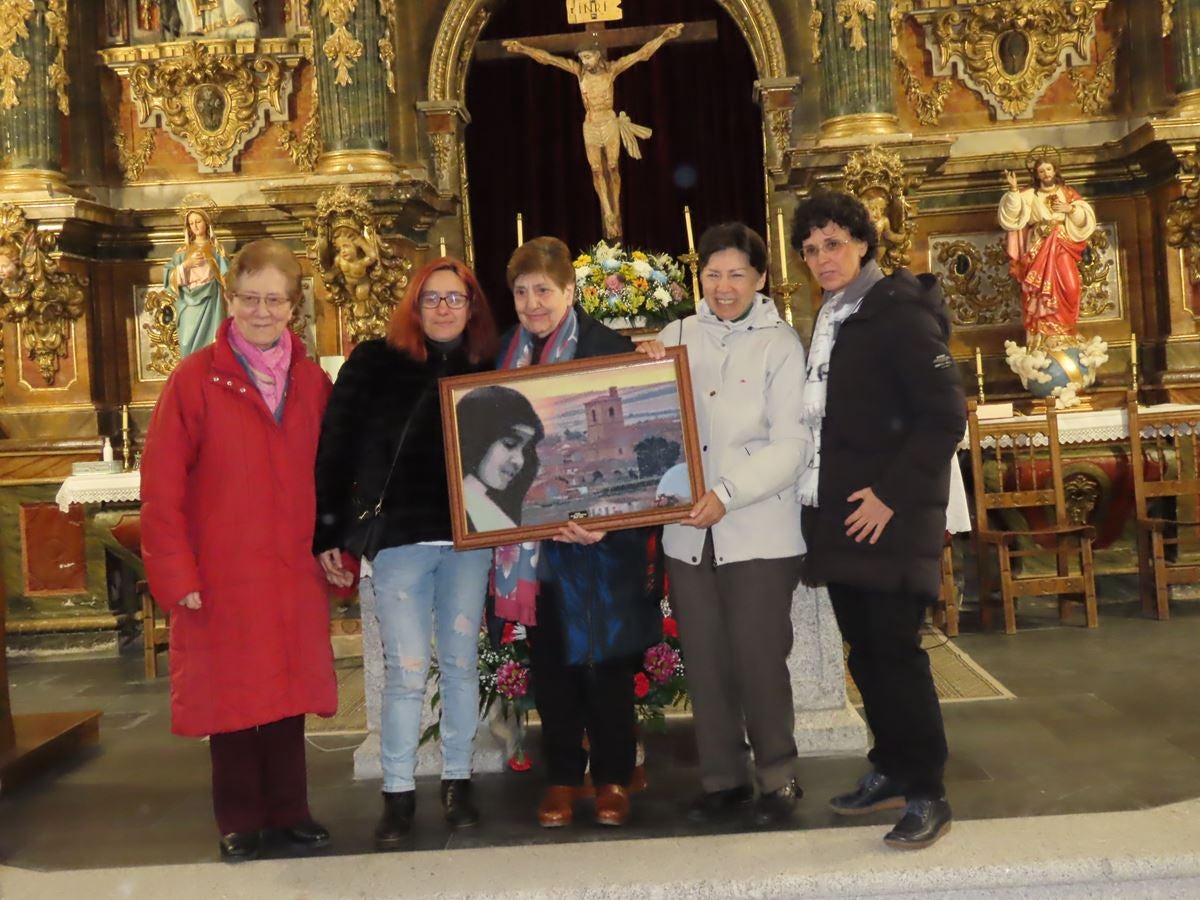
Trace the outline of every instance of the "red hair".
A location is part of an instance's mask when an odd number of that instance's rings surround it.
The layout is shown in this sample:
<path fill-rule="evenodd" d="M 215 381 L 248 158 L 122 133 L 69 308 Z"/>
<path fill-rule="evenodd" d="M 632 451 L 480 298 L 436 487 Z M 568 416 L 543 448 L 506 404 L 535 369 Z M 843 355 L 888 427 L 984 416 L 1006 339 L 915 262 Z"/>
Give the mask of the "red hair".
<path fill-rule="evenodd" d="M 424 331 L 421 322 L 419 296 L 429 278 L 437 271 L 451 271 L 466 284 L 468 296 L 468 320 L 464 333 L 464 345 L 469 360 L 474 364 L 495 358 L 498 348 L 498 335 L 489 304 L 475 275 L 463 262 L 451 257 L 441 257 L 426 263 L 412 278 L 402 299 L 393 310 L 389 320 L 386 339 L 390 346 L 407 354 L 415 360 L 423 362 L 427 359 L 427 349 Z"/>

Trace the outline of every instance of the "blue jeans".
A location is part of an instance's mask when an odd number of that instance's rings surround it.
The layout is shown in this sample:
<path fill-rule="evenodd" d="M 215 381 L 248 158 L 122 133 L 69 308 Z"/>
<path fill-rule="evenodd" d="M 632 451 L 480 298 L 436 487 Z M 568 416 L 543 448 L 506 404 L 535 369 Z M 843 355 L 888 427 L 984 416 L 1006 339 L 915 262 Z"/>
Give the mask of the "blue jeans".
<path fill-rule="evenodd" d="M 478 642 L 492 550 L 455 552 L 451 546 L 413 544 L 381 550 L 373 562 L 372 580 L 383 648 L 385 677 L 381 715 L 381 752 L 384 792 L 412 791 L 425 689 L 435 631 L 440 674 L 442 779 L 469 779 L 478 715 L 479 689 L 477 663 Z"/>

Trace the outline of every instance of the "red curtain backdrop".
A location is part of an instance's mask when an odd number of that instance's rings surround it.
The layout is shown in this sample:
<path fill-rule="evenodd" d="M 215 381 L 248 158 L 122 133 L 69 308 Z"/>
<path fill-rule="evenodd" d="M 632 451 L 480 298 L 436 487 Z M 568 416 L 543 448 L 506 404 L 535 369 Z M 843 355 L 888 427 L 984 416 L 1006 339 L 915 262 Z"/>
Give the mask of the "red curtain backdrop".
<path fill-rule="evenodd" d="M 688 44 L 666 43 L 654 57 L 629 69 L 616 80 L 615 109 L 655 132 L 642 146 L 642 161 L 621 157 L 622 217 L 626 246 L 679 254 L 687 252 L 682 207 L 690 205 L 696 239 L 707 225 L 738 218 L 763 233 L 765 213 L 761 114 L 752 97 L 756 73 L 750 52 L 738 28 L 713 0 L 640 0 L 623 4 L 625 18 L 609 28 L 710 20 L 717 22 L 718 40 Z M 468 74 L 466 105 L 473 120 L 465 132 L 477 272 L 503 326 L 516 320 L 503 271 L 515 244 L 515 214 L 523 213 L 525 239 L 545 234 L 561 237 L 576 253 L 603 237 L 599 207 L 585 153 L 582 135 L 583 110 L 577 80 L 560 70 L 517 57 L 473 62 Z M 567 23 L 563 0 L 508 0 L 493 16 L 480 40 L 495 40 L 583 30 Z M 609 50 L 610 61 L 637 48 Z"/>

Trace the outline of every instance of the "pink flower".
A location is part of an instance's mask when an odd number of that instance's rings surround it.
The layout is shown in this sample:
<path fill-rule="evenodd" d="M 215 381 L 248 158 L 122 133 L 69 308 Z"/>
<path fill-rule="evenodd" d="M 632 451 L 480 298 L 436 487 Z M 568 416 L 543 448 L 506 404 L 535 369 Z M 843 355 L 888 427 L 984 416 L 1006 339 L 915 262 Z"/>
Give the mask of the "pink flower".
<path fill-rule="evenodd" d="M 684 293 L 682 286 L 676 282 L 673 282 L 669 285 L 668 289 L 672 297 L 676 301 L 683 299 Z"/>
<path fill-rule="evenodd" d="M 658 684 L 664 684 L 671 678 L 679 661 L 679 654 L 664 641 L 647 649 L 644 655 L 643 664 L 645 670 Z"/>
<path fill-rule="evenodd" d="M 610 274 L 605 280 L 605 285 L 608 290 L 614 292 L 618 292 L 622 290 L 625 285 L 619 275 L 615 274 Z"/>
<path fill-rule="evenodd" d="M 500 665 L 496 672 L 496 687 L 498 692 L 508 700 L 512 700 L 526 695 L 529 685 L 529 677 L 528 670 L 518 662 L 510 660 Z"/>

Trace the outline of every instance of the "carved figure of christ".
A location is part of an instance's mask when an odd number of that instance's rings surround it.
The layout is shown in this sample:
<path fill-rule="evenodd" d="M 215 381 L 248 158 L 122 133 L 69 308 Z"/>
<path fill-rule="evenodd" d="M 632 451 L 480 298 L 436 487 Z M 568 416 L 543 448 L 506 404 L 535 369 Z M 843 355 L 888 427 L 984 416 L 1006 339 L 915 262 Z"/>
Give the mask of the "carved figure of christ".
<path fill-rule="evenodd" d="M 651 136 L 651 130 L 633 123 L 628 116 L 614 110 L 614 82 L 617 77 L 632 66 L 647 60 L 668 40 L 703 41 L 716 39 L 715 22 L 670 25 L 646 41 L 645 35 L 659 30 L 651 27 L 599 30 L 593 25 L 593 32 L 504 41 L 500 43 L 504 51 L 529 57 L 536 62 L 563 70 L 577 78 L 585 111 L 583 130 L 585 148 L 595 190 L 600 202 L 605 239 L 620 240 L 622 236 L 619 159 L 622 146 L 634 160 L 641 157 L 637 141 Z M 639 48 L 611 62 L 606 57 L 605 48 L 644 41 Z M 480 44 L 475 57 L 482 59 L 492 56 L 487 46 Z M 577 60 L 550 52 L 549 48 L 576 52 Z"/>

